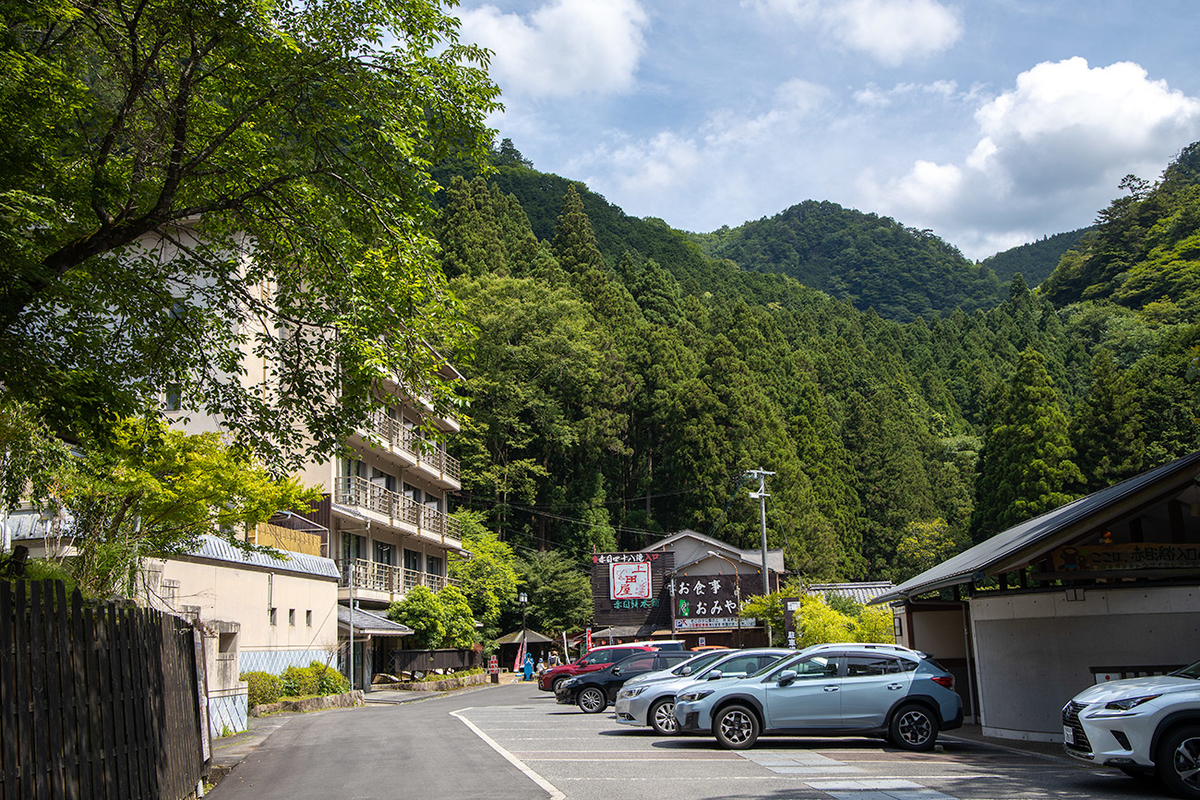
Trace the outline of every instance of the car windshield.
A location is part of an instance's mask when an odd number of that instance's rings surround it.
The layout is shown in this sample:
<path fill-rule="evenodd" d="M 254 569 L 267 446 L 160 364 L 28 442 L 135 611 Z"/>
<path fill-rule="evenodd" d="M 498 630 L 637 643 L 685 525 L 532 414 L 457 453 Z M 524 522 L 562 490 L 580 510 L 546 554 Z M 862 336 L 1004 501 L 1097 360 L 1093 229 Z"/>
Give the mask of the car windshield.
<path fill-rule="evenodd" d="M 719 658 L 726 654 L 720 650 L 716 652 L 699 654 L 685 661 L 677 666 L 672 670 L 673 674 L 680 675 L 685 667 L 691 667 L 691 675 L 706 667 Z"/>
<path fill-rule="evenodd" d="M 1171 674 L 1173 675 L 1188 678 L 1196 680 L 1200 680 L 1200 661 L 1198 661 Z"/>

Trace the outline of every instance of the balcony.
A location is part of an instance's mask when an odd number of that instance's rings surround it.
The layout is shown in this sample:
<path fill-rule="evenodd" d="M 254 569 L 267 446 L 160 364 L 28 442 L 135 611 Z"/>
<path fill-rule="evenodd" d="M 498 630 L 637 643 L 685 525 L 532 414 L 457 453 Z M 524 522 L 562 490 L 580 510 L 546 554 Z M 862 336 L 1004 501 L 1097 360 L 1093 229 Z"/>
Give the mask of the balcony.
<path fill-rule="evenodd" d="M 436 541 L 449 548 L 461 548 L 461 522 L 440 511 L 417 503 L 407 496 L 396 492 L 357 476 L 336 478 L 334 485 L 333 503 L 355 508 L 386 518 L 390 526 L 409 530 L 416 535 Z"/>
<path fill-rule="evenodd" d="M 342 564 L 340 586 L 345 587 L 353 586 L 356 590 L 386 594 L 392 599 L 396 596 L 402 596 L 417 586 L 422 585 L 435 592 L 448 585 L 460 586 L 460 581 L 454 578 L 426 573 L 362 559 L 355 559 L 351 569 Z"/>
<path fill-rule="evenodd" d="M 379 409 L 371 413 L 362 429 L 373 439 L 381 443 L 389 451 L 399 456 L 406 465 L 419 468 L 441 484 L 453 489 L 461 489 L 461 466 L 458 460 L 432 444 L 427 444 L 417 431 L 404 425 Z"/>

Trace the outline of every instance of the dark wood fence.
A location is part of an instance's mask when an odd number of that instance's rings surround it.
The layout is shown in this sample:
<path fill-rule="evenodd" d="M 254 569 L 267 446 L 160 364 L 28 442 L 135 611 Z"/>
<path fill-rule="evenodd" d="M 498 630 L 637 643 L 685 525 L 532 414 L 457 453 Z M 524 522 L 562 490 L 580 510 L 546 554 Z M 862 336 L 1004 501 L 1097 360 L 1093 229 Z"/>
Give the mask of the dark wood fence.
<path fill-rule="evenodd" d="M 393 670 L 397 676 L 404 672 L 426 672 L 449 669 L 460 670 L 477 666 L 482 663 L 478 654 L 469 649 L 447 649 L 443 650 L 392 650 Z"/>
<path fill-rule="evenodd" d="M 208 741 L 206 728 L 201 728 L 195 630 L 186 620 L 156 611 L 112 603 L 86 607 L 77 591 L 68 602 L 62 582 L 0 583 L 0 780 L 0 800 L 45 800 L 63 798 L 86 800 L 180 800 L 193 794 L 204 773 Z"/>

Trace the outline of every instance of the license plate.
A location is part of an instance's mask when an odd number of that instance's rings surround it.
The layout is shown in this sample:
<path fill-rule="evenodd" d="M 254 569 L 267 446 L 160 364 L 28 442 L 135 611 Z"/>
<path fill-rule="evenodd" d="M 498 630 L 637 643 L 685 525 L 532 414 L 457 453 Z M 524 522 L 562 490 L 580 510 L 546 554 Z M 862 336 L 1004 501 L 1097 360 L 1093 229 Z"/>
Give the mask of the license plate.
<path fill-rule="evenodd" d="M 1072 727 L 1067 726 L 1063 726 L 1063 730 L 1064 742 L 1069 745 L 1075 744 L 1074 732 Z"/>

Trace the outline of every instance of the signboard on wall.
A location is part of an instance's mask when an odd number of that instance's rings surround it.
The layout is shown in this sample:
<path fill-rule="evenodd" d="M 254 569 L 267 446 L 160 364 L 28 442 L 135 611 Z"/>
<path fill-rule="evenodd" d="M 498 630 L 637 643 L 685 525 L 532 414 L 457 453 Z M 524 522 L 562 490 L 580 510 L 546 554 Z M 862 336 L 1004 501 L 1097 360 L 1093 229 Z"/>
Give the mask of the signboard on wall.
<path fill-rule="evenodd" d="M 651 562 L 632 562 L 630 563 L 610 563 L 610 600 L 647 600 L 652 597 Z"/>
<path fill-rule="evenodd" d="M 592 553 L 591 577 L 594 613 L 593 620 L 597 626 L 633 626 L 654 630 L 670 628 L 670 603 L 666 587 L 666 576 L 674 570 L 674 551 L 648 552 Z"/>
<path fill-rule="evenodd" d="M 761 593 L 762 582 L 757 574 L 743 576 L 725 575 L 675 576 L 667 582 L 667 590 L 670 597 L 673 622 L 672 628 L 676 631 L 738 628 L 739 588 L 741 600 Z M 755 619 L 742 619 L 741 628 L 756 626 Z"/>
<path fill-rule="evenodd" d="M 1183 568 L 1194 569 L 1200 566 L 1200 545 L 1194 544 L 1125 543 L 1121 544 L 1086 546 L 1069 546 L 1056 549 L 1053 553 L 1053 569 L 1058 572 L 1085 572 L 1126 570 Z"/>

